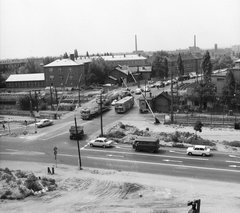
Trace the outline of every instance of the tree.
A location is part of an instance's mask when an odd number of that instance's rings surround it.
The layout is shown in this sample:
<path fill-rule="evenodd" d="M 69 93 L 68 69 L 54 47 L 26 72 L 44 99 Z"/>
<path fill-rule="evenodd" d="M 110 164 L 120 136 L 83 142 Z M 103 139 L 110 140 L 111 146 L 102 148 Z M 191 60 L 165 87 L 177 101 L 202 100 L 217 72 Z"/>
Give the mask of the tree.
<path fill-rule="evenodd" d="M 87 50 L 86 55 L 88 58 L 89 56 L 89 54 Z"/>
<path fill-rule="evenodd" d="M 167 56 L 168 58 L 168 53 L 164 51 L 162 51 L 158 52 L 160 51 L 157 52 L 153 54 L 152 71 L 152 75 L 153 77 L 158 76 L 160 78 L 164 78 L 165 75 L 166 77 L 166 70 L 168 73 L 168 68 L 165 63 L 166 63 L 165 60 Z M 168 74 L 167 72 L 167 76 Z"/>
<path fill-rule="evenodd" d="M 197 135 L 197 131 L 202 132 L 202 129 L 203 125 L 200 120 L 199 120 L 195 122 L 194 129 L 196 132 L 196 137 Z"/>
<path fill-rule="evenodd" d="M 236 103 L 235 95 L 236 85 L 235 79 L 233 74 L 231 70 L 230 69 L 227 73 L 226 78 L 226 84 L 223 88 L 223 92 L 222 94 L 221 101 L 222 103 L 230 108 L 234 107 Z"/>
<path fill-rule="evenodd" d="M 164 76 L 167 80 L 169 74 L 168 61 L 166 57 L 165 56 L 164 63 L 164 67 L 165 73 L 164 71 Z"/>
<path fill-rule="evenodd" d="M 229 68 L 233 67 L 234 63 L 230 56 L 223 55 L 223 56 L 217 58 L 213 60 L 212 59 L 213 70 L 223 69 L 225 68 Z"/>
<path fill-rule="evenodd" d="M 74 56 L 76 60 L 78 57 L 78 52 L 76 48 L 74 51 Z"/>
<path fill-rule="evenodd" d="M 182 59 L 180 53 L 179 53 L 177 61 L 177 65 L 179 73 L 181 76 L 184 75 L 184 67 Z"/>
<path fill-rule="evenodd" d="M 203 57 L 203 60 L 201 65 L 203 72 L 204 82 L 206 83 L 211 81 L 212 67 L 210 55 L 208 51 L 207 50 Z"/>
<path fill-rule="evenodd" d="M 26 64 L 25 67 L 26 73 L 41 73 L 43 72 L 41 67 L 39 66 L 41 65 L 36 64 L 34 59 L 28 59 Z"/>
<path fill-rule="evenodd" d="M 48 57 L 50 56 L 46 57 L 43 59 L 43 64 L 46 65 L 54 61 L 56 59 L 53 57 Z"/>
<path fill-rule="evenodd" d="M 96 58 L 98 59 L 93 59 L 89 66 L 89 67 L 86 78 L 87 83 L 92 84 L 92 83 L 96 83 L 103 84 L 105 79 L 108 75 L 110 71 L 111 71 L 113 67 L 110 66 L 105 60 L 101 58 Z"/>
<path fill-rule="evenodd" d="M 69 57 L 66 51 L 63 56 L 64 59 L 70 58 Z"/>
<path fill-rule="evenodd" d="M 199 110 L 201 113 L 202 109 L 206 110 L 207 106 L 207 102 L 212 102 L 213 104 L 216 100 L 216 88 L 214 84 L 210 82 L 204 83 L 206 82 L 201 82 L 195 85 L 197 86 L 194 87 L 194 91 L 193 95 L 188 98 L 191 100 L 199 103 Z"/>

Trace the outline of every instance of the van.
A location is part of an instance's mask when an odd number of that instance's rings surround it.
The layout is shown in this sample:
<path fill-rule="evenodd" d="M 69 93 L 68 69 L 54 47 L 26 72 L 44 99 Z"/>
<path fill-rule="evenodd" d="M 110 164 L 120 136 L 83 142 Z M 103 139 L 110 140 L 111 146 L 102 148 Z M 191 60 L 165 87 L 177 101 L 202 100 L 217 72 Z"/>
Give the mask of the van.
<path fill-rule="evenodd" d="M 149 151 L 151 153 L 155 152 L 160 148 L 159 139 L 151 137 L 137 137 L 134 142 L 132 146 L 135 151 Z"/>

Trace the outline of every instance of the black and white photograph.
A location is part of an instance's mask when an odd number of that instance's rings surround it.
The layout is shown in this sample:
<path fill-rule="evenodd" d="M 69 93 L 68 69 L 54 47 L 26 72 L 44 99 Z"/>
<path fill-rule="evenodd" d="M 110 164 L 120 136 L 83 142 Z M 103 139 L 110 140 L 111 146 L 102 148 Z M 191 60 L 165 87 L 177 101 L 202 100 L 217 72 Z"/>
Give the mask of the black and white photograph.
<path fill-rule="evenodd" d="M 0 208 L 3 213 L 73 213 L 78 212 L 89 213 L 240 213 L 240 0 L 148 0 L 0 0 Z"/>

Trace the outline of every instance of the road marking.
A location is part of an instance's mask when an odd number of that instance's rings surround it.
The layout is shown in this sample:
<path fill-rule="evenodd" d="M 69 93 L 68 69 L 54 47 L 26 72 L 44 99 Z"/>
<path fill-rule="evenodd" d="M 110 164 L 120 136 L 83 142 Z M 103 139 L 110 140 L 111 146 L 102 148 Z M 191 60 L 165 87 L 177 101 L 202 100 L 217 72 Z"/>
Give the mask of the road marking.
<path fill-rule="evenodd" d="M 123 157 L 125 156 L 115 155 L 110 155 L 112 154 L 106 156 L 113 157 Z"/>
<path fill-rule="evenodd" d="M 30 151 L 31 153 L 35 154 L 39 154 L 43 155 L 46 154 L 42 152 Z"/>
<path fill-rule="evenodd" d="M 240 163 L 240 162 L 236 161 L 227 161 L 225 162 L 232 163 Z"/>
<path fill-rule="evenodd" d="M 188 157 L 172 156 L 164 155 L 148 154 L 139 153 L 129 152 L 124 152 L 112 151 L 108 151 L 96 149 L 84 149 L 85 151 L 100 152 L 108 152 L 120 154 L 136 155 L 138 155 L 152 157 L 167 158 L 172 158 L 185 159 L 196 160 L 203 161 L 207 161 L 210 159 L 204 158 L 198 158 Z"/>
<path fill-rule="evenodd" d="M 163 161 L 170 162 L 177 162 L 182 163 L 182 161 L 178 161 L 166 159 L 163 159 Z"/>
<path fill-rule="evenodd" d="M 184 154 L 185 156 L 186 152 L 182 153 L 183 152 L 178 152 L 171 150 L 168 151 L 171 152 L 179 154 Z"/>
<path fill-rule="evenodd" d="M 105 158 L 89 157 L 83 157 L 86 158 L 99 160 L 114 161 L 123 162 L 144 164 L 157 165 L 169 166 L 176 167 L 190 168 L 195 169 L 209 170 L 222 171 L 238 173 L 240 173 L 240 171 L 236 170 L 224 169 L 215 168 L 205 167 L 201 167 L 191 166 L 175 164 L 156 163 L 152 162 L 137 161 L 125 160 L 117 159 Z"/>
<path fill-rule="evenodd" d="M 5 150 L 12 151 L 18 151 L 20 150 L 11 149 L 7 149 Z"/>
<path fill-rule="evenodd" d="M 60 133 L 48 138 L 42 139 L 38 139 L 40 140 L 44 140 L 42 141 L 47 140 L 48 140 L 56 137 L 67 133 L 70 131 L 66 131 L 61 133 Z M 81 123 L 81 125 L 84 125 L 92 122 L 93 121 L 89 121 Z M 68 125 L 69 125 L 69 124 L 68 123 Z"/>
<path fill-rule="evenodd" d="M 72 157 L 79 157 L 77 155 L 73 155 L 65 154 L 56 154 L 59 156 Z"/>
<path fill-rule="evenodd" d="M 238 158 L 240 158 L 240 157 L 233 155 L 229 155 L 229 157 Z"/>
<path fill-rule="evenodd" d="M 229 167 L 235 167 L 233 168 L 239 167 L 240 169 L 240 166 L 234 165 L 229 165 Z"/>

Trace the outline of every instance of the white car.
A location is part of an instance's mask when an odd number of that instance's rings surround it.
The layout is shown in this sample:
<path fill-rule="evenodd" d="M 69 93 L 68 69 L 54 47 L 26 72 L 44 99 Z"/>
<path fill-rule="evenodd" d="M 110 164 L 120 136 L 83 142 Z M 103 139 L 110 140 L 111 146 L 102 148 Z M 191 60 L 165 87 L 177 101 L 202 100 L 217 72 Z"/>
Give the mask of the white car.
<path fill-rule="evenodd" d="M 40 121 L 36 123 L 36 126 L 39 128 L 51 125 L 53 124 L 53 120 L 47 119 L 44 119 L 40 120 Z"/>
<path fill-rule="evenodd" d="M 97 138 L 93 140 L 90 141 L 90 145 L 91 147 L 95 146 L 104 147 L 102 148 L 111 147 L 113 145 L 113 141 L 112 140 L 108 140 L 108 139 L 104 137 L 101 137 Z"/>
<path fill-rule="evenodd" d="M 211 154 L 210 149 L 211 148 L 201 145 L 196 145 L 194 146 L 188 147 L 187 150 L 187 154 L 190 155 L 196 155 L 209 156 Z"/>
<path fill-rule="evenodd" d="M 135 93 L 136 94 L 141 94 L 142 90 L 140 88 L 136 88 Z"/>
<path fill-rule="evenodd" d="M 145 85 L 142 89 L 143 92 L 150 92 L 151 91 L 150 87 L 146 86 Z"/>
<path fill-rule="evenodd" d="M 116 106 L 115 105 L 118 100 L 113 100 L 111 104 L 112 106 Z"/>

